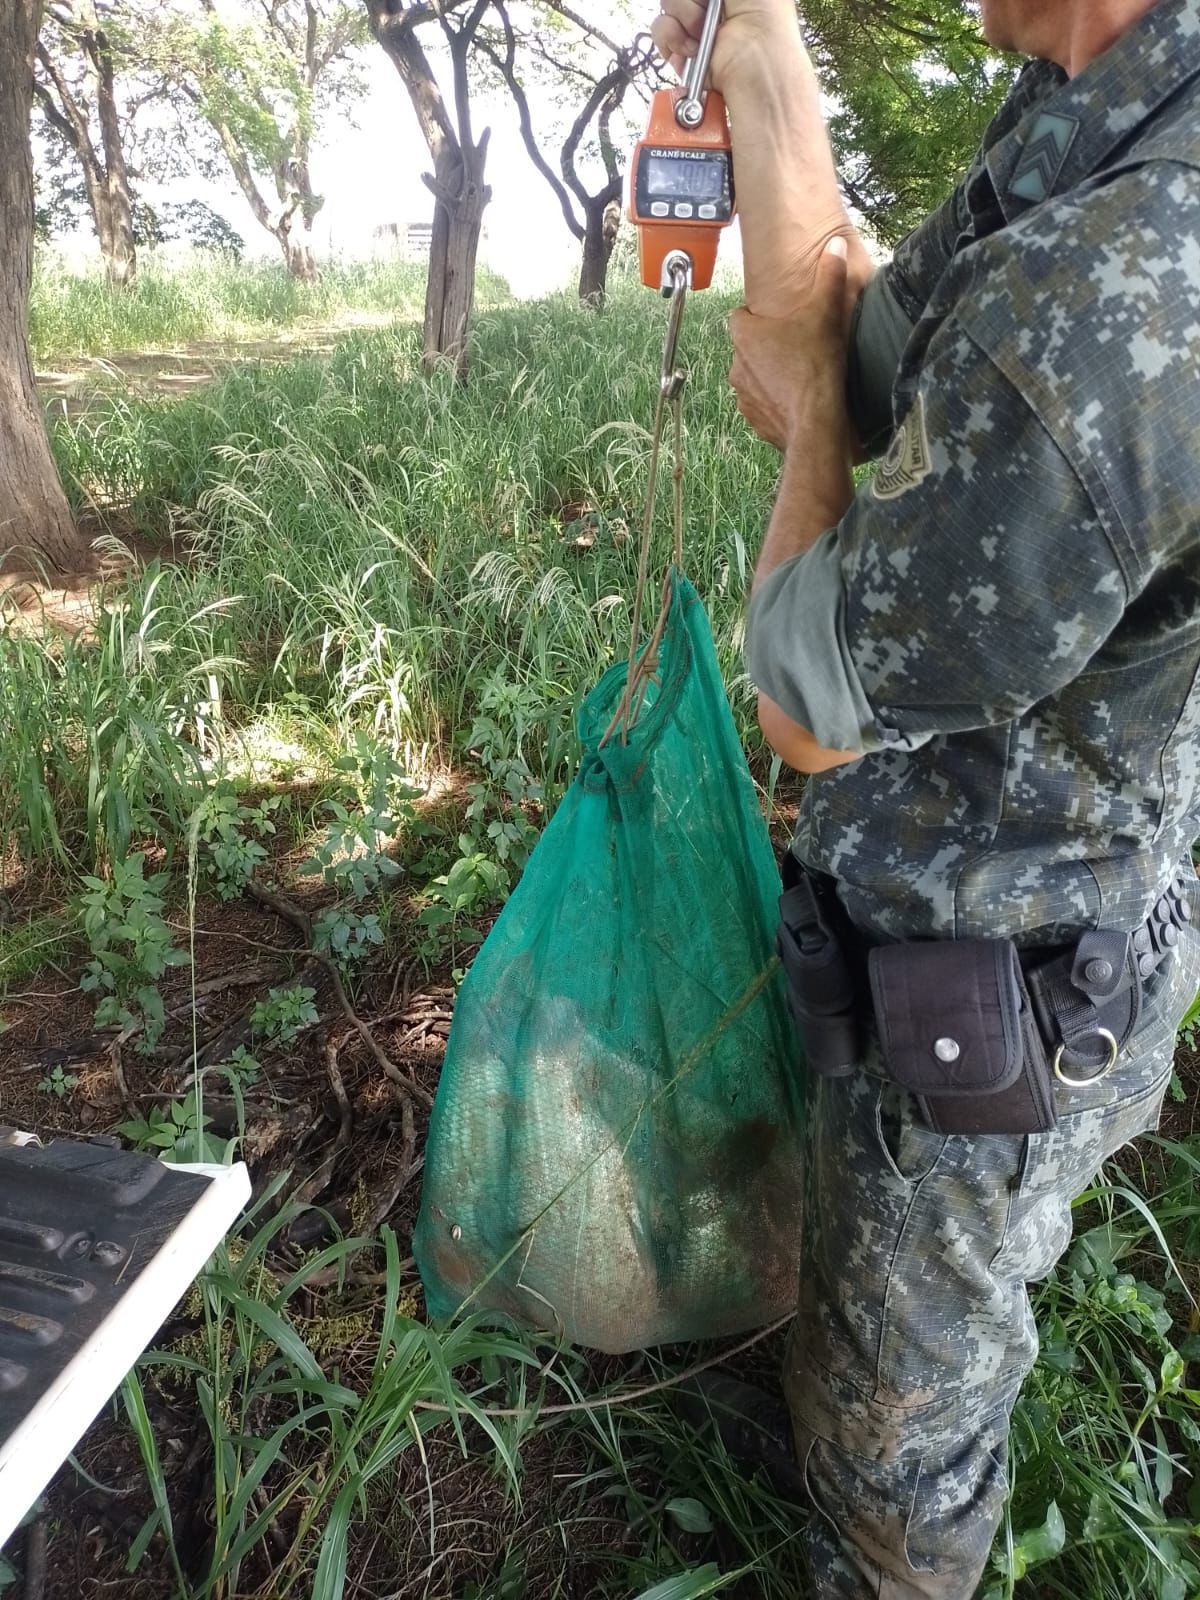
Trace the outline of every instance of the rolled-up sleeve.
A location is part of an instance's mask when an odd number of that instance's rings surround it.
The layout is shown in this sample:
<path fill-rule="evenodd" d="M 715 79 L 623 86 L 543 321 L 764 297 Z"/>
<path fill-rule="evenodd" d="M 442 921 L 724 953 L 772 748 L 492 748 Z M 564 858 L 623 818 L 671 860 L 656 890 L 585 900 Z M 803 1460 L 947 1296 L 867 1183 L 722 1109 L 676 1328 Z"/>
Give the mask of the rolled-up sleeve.
<path fill-rule="evenodd" d="M 852 421 L 867 458 L 876 456 L 886 449 L 893 432 L 892 392 L 904 348 L 912 332 L 913 322 L 892 293 L 886 271 L 876 272 L 859 298 L 852 323 L 847 366 L 847 400 Z"/>
<path fill-rule="evenodd" d="M 771 573 L 754 594 L 747 620 L 745 659 L 753 683 L 795 721 L 808 728 L 825 749 L 863 750 L 874 743 L 872 708 L 860 683 L 846 636 L 846 592 L 843 576 L 843 557 L 838 529 L 827 531 L 810 551 L 785 563 Z M 791 648 L 795 641 L 803 641 L 803 648 Z"/>
<path fill-rule="evenodd" d="M 829 750 L 915 749 L 936 736 L 1008 722 L 1079 676 L 1119 621 L 1129 597 L 1123 570 L 1087 492 L 1045 424 L 973 337 L 952 319 L 939 330 L 892 449 L 842 521 L 804 554 L 780 566 L 761 584 L 748 612 L 746 661 L 755 685 Z"/>

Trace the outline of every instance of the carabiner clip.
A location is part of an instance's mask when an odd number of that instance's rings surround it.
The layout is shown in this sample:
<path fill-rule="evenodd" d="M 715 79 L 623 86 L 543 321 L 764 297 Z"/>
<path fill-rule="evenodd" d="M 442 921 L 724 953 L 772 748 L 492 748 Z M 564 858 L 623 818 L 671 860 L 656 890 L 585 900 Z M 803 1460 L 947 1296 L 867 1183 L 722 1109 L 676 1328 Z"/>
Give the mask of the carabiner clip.
<path fill-rule="evenodd" d="M 684 307 L 692 275 L 691 261 L 685 251 L 673 250 L 664 258 L 662 270 L 662 293 L 670 298 L 670 310 L 664 346 L 660 380 L 661 393 L 664 400 L 672 401 L 678 398 L 686 380 L 686 370 L 676 366 L 676 354 Z"/>

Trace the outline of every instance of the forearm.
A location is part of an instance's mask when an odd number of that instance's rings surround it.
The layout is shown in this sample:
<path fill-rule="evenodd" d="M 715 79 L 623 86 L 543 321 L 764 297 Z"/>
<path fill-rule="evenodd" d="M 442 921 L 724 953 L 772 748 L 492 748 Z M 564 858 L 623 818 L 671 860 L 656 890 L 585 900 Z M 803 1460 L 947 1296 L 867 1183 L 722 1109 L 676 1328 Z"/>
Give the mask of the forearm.
<path fill-rule="evenodd" d="M 814 402 L 795 431 L 787 449 L 776 500 L 754 576 L 752 592 L 782 563 L 808 550 L 822 534 L 840 522 L 853 500 L 854 490 L 850 464 L 850 436 L 840 404 L 822 408 Z"/>
<path fill-rule="evenodd" d="M 847 312 L 873 273 L 873 263 L 844 206 L 822 111 L 818 80 L 794 22 L 781 22 L 757 48 L 741 59 L 725 90 L 731 125 L 738 207 L 743 243 L 746 305 L 758 316 L 788 317 L 809 291 L 816 264 L 831 237 L 843 236 L 848 244 Z"/>

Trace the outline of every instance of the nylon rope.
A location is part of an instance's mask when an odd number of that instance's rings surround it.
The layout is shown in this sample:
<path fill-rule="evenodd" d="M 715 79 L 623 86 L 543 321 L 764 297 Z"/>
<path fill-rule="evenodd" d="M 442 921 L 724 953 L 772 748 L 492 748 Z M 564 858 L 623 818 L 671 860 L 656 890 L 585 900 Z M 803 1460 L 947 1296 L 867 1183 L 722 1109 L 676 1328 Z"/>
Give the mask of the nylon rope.
<path fill-rule="evenodd" d="M 687 285 L 681 280 L 674 289 L 661 378 L 652 429 L 646 494 L 641 523 L 636 590 L 632 612 L 626 684 L 614 714 L 600 742 L 601 749 L 619 729 L 622 744 L 627 743 L 629 732 L 636 724 L 650 686 L 658 681 L 659 652 L 670 614 L 674 573 L 683 570 L 683 444 L 682 395 L 686 374 L 674 367 L 674 355 Z M 639 651 L 646 588 L 649 576 L 663 438 L 668 411 L 671 418 L 672 452 L 672 530 L 673 564 L 664 576 L 658 615 L 644 647 Z"/>

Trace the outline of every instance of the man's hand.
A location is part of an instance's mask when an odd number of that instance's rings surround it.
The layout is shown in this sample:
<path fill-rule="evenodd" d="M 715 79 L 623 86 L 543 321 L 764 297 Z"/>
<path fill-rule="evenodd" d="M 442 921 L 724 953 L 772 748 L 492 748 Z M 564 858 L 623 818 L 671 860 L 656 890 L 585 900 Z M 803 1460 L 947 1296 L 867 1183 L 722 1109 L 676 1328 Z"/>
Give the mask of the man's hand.
<path fill-rule="evenodd" d="M 746 303 L 755 314 L 788 318 L 808 294 L 815 268 L 828 242 L 837 235 L 848 241 L 846 317 L 875 267 L 845 208 L 824 123 L 819 84 L 802 39 L 794 0 L 727 0 L 717 34 L 710 76 L 713 86 L 725 94 L 730 118 L 735 179 L 743 245 Z M 706 9 L 701 0 L 661 0 L 662 10 L 650 29 L 657 48 L 678 72 L 695 53 Z"/>
<path fill-rule="evenodd" d="M 787 320 L 755 316 L 743 307 L 733 312 L 728 322 L 735 353 L 730 375 L 739 410 L 756 434 L 786 453 L 814 413 L 831 424 L 846 416 L 844 307 L 846 296 L 847 254 L 845 241 L 839 237 L 832 240 L 819 259 L 808 296 Z M 831 448 L 849 449 L 849 418 L 840 442 L 831 441 Z"/>
<path fill-rule="evenodd" d="M 778 65 L 780 49 L 796 51 L 800 44 L 794 0 L 725 0 L 723 17 L 718 33 L 711 66 L 712 86 L 726 94 L 738 85 L 739 77 L 775 60 Z M 682 78 L 687 58 L 695 56 L 704 20 L 705 6 L 696 0 L 662 0 L 662 9 L 650 30 L 659 53 Z"/>

